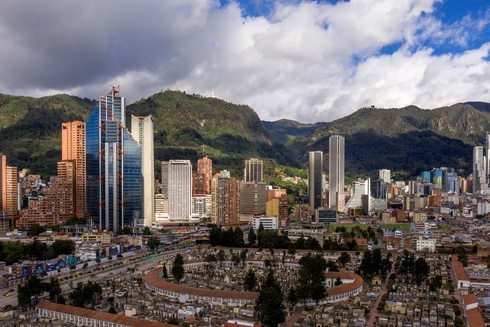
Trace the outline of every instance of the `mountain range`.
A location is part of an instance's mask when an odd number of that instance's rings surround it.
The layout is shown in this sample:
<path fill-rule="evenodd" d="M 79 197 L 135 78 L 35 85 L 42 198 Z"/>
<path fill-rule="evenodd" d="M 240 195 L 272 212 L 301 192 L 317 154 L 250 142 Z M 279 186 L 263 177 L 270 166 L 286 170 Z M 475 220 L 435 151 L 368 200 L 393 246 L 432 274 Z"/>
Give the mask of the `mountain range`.
<path fill-rule="evenodd" d="M 307 167 L 308 151 L 317 150 L 324 151 L 326 171 L 328 167 L 328 137 L 336 133 L 345 136 L 346 175 L 352 177 L 375 177 L 378 169 L 391 169 L 395 178 L 403 178 L 415 176 L 423 170 L 444 166 L 457 168 L 463 176 L 471 172 L 472 147 L 484 143 L 486 131 L 490 131 L 490 104 L 482 102 L 471 102 L 433 109 L 423 109 L 413 106 L 398 109 L 362 108 L 350 115 L 329 123 L 304 124 L 284 119 L 273 122 L 261 121 L 253 109 L 245 105 L 238 105 L 215 98 L 168 90 L 154 94 L 127 106 L 126 111 L 129 120 L 130 115 L 152 115 L 154 119 L 155 165 L 158 179 L 161 160 L 178 159 L 189 159 L 194 162 L 205 154 L 212 158 L 215 171 L 226 169 L 231 170 L 232 176 L 241 177 L 244 160 L 251 157 L 263 158 L 268 163 L 292 167 Z M 41 174 L 45 177 L 56 173 L 56 163 L 61 157 L 60 127 L 62 122 L 86 119 L 97 101 L 66 95 L 57 95 L 37 98 L 0 94 L 0 151 L 7 155 L 9 164 Z"/>

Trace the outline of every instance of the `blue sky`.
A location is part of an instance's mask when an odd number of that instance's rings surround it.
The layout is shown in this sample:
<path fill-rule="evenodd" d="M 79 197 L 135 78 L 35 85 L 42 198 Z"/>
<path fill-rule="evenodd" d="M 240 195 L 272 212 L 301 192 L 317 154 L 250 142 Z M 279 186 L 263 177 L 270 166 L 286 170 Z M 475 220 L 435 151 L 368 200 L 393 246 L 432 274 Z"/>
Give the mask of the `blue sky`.
<path fill-rule="evenodd" d="M 428 109 L 469 101 L 490 101 L 490 7 L 487 0 L 362 0 L 340 1 L 272 0 L 168 0 L 164 1 L 88 0 L 82 3 L 53 0 L 47 3 L 33 3 L 26 0 L 5 0 L 0 2 L 0 93 L 40 96 L 63 93 L 92 98 L 105 94 L 109 84 L 119 84 L 129 103 L 168 88 L 205 95 L 213 94 L 228 101 L 251 106 L 263 120 L 292 119 L 302 122 L 331 121 L 345 116 L 364 106 L 374 105 L 381 108 L 396 108 L 413 105 Z M 106 13 L 103 19 L 96 19 L 102 12 Z"/>

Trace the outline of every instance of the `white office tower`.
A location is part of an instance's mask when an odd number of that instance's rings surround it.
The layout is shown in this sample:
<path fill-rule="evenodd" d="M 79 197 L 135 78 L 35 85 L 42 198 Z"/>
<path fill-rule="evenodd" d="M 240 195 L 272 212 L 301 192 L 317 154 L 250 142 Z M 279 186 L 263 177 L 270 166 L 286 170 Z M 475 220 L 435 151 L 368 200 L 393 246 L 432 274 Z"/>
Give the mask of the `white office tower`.
<path fill-rule="evenodd" d="M 379 179 L 381 179 L 386 183 L 390 183 L 391 179 L 391 171 L 387 169 L 382 169 L 380 170 L 379 171 Z"/>
<path fill-rule="evenodd" d="M 473 193 L 475 193 L 488 190 L 487 175 L 487 169 L 486 171 L 487 163 L 487 158 L 485 155 L 485 151 L 483 146 L 476 146 L 473 150 Z"/>
<path fill-rule="evenodd" d="M 191 216 L 192 210 L 192 166 L 190 160 L 170 160 L 168 163 L 168 211 L 170 221 L 188 221 Z"/>
<path fill-rule="evenodd" d="M 359 179 L 353 183 L 353 193 L 351 197 L 344 207 L 344 211 L 346 212 L 350 209 L 356 209 L 360 207 L 364 207 L 368 213 L 371 211 L 371 201 L 370 182 L 369 178 L 365 180 Z"/>
<path fill-rule="evenodd" d="M 332 208 L 338 208 L 337 199 L 337 193 L 344 191 L 344 176 L 345 140 L 343 136 L 337 135 L 332 135 L 329 139 L 329 206 Z"/>
<path fill-rule="evenodd" d="M 143 207 L 142 224 L 145 226 L 151 227 L 154 220 L 154 188 L 155 184 L 154 169 L 154 150 L 153 127 L 153 120 L 152 116 L 137 116 L 131 115 L 131 133 L 133 137 L 140 146 L 141 152 L 141 166 L 142 175 Z"/>

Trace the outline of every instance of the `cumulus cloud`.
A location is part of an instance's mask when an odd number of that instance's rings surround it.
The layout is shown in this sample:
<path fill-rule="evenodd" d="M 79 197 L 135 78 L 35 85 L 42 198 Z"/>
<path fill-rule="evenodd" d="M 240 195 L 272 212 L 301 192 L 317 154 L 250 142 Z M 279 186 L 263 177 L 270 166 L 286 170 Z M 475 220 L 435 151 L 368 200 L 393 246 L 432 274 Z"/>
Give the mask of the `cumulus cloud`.
<path fill-rule="evenodd" d="M 263 120 L 287 118 L 304 122 L 331 121 L 351 113 L 363 106 L 398 107 L 414 104 L 426 109 L 471 100 L 490 101 L 490 84 L 485 77 L 490 71 L 488 59 L 490 44 L 481 42 L 473 47 L 475 36 L 484 32 L 490 21 L 489 10 L 474 18 L 462 12 L 461 20 L 448 25 L 436 17 L 439 0 L 352 0 L 348 2 L 268 1 L 264 15 L 249 15 L 242 4 L 232 2 L 222 5 L 217 1 L 205 0 L 131 1 L 127 0 L 89 1 L 77 3 L 58 0 L 42 3 L 14 0 L 0 1 L 0 35 L 4 43 L 0 49 L 0 92 L 38 96 L 62 92 L 95 99 L 106 92 L 109 84 L 121 84 L 123 94 L 132 102 L 167 88 L 206 95 L 212 93 L 231 102 L 251 105 Z M 453 50 L 440 53 L 434 50 L 441 45 L 451 45 Z M 260 2 L 251 2 L 256 8 Z"/>

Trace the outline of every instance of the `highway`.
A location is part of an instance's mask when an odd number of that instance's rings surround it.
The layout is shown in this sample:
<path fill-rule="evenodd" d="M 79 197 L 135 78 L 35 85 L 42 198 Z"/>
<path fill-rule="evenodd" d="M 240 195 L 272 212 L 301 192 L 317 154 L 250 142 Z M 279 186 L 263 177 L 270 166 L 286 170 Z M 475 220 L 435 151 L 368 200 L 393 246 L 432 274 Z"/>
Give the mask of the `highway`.
<path fill-rule="evenodd" d="M 113 267 L 109 267 L 103 270 L 95 271 L 81 275 L 76 276 L 74 271 L 71 275 L 74 277 L 71 279 L 60 281 L 61 287 L 64 294 L 71 290 L 70 282 L 75 288 L 80 281 L 84 284 L 89 281 L 96 282 L 109 275 L 116 275 L 122 272 L 126 272 L 128 268 L 134 268 L 135 270 L 144 271 L 151 269 L 163 259 L 171 259 L 178 253 L 184 253 L 191 250 L 191 248 L 183 248 L 149 255 L 149 252 L 145 257 L 132 261 L 128 261 L 127 263 Z M 17 287 L 12 287 L 13 291 L 11 296 L 5 296 L 9 289 L 4 289 L 0 295 L 0 307 L 4 307 L 7 305 L 16 306 L 18 305 L 17 296 Z M 92 270 L 98 267 L 105 267 L 112 265 L 117 262 L 123 262 L 129 258 L 122 258 L 107 263 L 103 266 L 102 264 L 99 266 L 93 266 L 91 270 Z M 49 278 L 44 278 L 43 282 L 49 282 Z M 89 277 L 95 274 L 95 278 Z M 47 292 L 43 294 L 47 296 Z"/>

